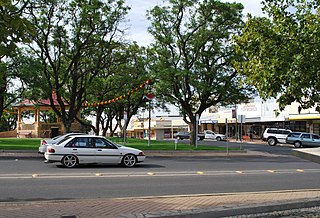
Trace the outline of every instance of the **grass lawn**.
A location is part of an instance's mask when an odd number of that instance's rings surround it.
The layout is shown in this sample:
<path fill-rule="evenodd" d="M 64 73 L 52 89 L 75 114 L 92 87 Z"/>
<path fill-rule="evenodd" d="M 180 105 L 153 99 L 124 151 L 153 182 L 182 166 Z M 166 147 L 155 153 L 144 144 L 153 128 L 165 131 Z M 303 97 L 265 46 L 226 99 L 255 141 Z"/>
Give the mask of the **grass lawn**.
<path fill-rule="evenodd" d="M 37 151 L 40 144 L 40 138 L 0 138 L 0 150 L 32 150 Z M 125 146 L 141 149 L 139 150 L 175 150 L 175 145 L 173 141 L 157 141 L 151 140 L 150 146 L 148 146 L 148 140 L 137 139 L 127 138 Z M 177 146 L 177 150 L 227 150 L 222 147 L 210 146 L 198 145 L 198 149 L 188 144 L 184 144 L 178 143 Z M 110 138 L 110 140 L 119 144 L 123 146 L 123 138 Z M 240 150 L 238 149 L 229 149 L 230 150 Z"/>

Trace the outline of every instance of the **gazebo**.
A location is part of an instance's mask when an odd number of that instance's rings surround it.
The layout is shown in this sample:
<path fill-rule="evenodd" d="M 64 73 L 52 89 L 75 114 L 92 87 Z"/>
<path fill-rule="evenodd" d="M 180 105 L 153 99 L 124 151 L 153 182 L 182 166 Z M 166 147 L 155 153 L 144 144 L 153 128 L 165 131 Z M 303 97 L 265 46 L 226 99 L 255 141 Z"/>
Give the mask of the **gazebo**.
<path fill-rule="evenodd" d="M 41 99 L 34 101 L 26 99 L 21 102 L 17 104 L 13 105 L 13 109 L 17 110 L 17 137 L 39 137 L 43 138 L 54 137 L 61 134 L 65 133 L 65 128 L 60 118 L 56 117 L 56 121 L 53 123 L 47 123 L 40 120 L 40 111 L 47 111 L 52 110 L 49 99 Z M 25 111 L 34 111 L 34 119 L 33 123 L 29 124 L 22 122 L 22 113 Z M 71 129 L 75 132 L 81 131 L 81 124 L 77 122 L 73 122 Z M 57 108 L 60 108 L 57 100 L 57 96 L 54 90 L 52 96 L 54 104 Z M 67 110 L 69 106 L 66 102 L 65 105 Z M 80 114 L 77 116 L 80 117 Z"/>

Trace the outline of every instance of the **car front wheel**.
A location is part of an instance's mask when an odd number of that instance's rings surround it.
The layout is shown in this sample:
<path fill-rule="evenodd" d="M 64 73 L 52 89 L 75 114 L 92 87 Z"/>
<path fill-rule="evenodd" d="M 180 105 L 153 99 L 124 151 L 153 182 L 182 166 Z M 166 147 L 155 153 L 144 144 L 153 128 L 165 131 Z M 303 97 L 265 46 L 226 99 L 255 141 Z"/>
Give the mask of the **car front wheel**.
<path fill-rule="evenodd" d="M 277 140 L 274 138 L 269 138 L 268 141 L 268 145 L 271 146 L 275 146 L 277 144 Z"/>
<path fill-rule="evenodd" d="M 64 166 L 70 168 L 75 167 L 78 163 L 77 157 L 73 155 L 68 155 L 64 156 L 61 162 L 63 165 Z"/>
<path fill-rule="evenodd" d="M 298 148 L 302 147 L 302 145 L 300 141 L 296 141 L 295 143 L 294 141 L 294 147 Z"/>
<path fill-rule="evenodd" d="M 136 159 L 135 155 L 131 154 L 128 154 L 124 156 L 122 160 L 122 164 L 126 167 L 132 167 L 137 163 L 137 159 Z"/>
<path fill-rule="evenodd" d="M 217 137 L 216 139 L 217 141 L 221 141 L 221 137 Z"/>

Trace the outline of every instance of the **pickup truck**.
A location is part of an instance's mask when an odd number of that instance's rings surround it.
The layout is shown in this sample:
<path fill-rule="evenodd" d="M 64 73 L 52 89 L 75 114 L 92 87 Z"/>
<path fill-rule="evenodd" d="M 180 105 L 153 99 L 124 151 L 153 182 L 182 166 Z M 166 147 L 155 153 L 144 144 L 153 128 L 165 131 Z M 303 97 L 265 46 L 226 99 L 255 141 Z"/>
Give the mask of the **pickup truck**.
<path fill-rule="evenodd" d="M 179 140 L 188 139 L 190 138 L 190 133 L 188 132 L 176 132 L 178 133 L 174 134 L 175 135 L 173 136 Z M 202 133 L 198 133 L 198 140 L 203 140 L 205 137 L 206 136 Z"/>
<path fill-rule="evenodd" d="M 221 134 L 218 134 L 210 130 L 205 130 L 204 132 L 198 133 L 198 140 L 210 139 L 214 139 L 218 141 L 226 140 L 226 136 Z M 190 133 L 188 132 L 178 132 L 173 136 L 179 140 L 188 139 L 190 138 Z"/>
<path fill-rule="evenodd" d="M 204 130 L 204 138 L 207 139 L 214 139 L 218 141 L 226 140 L 226 136 L 222 134 L 218 134 L 210 130 Z"/>

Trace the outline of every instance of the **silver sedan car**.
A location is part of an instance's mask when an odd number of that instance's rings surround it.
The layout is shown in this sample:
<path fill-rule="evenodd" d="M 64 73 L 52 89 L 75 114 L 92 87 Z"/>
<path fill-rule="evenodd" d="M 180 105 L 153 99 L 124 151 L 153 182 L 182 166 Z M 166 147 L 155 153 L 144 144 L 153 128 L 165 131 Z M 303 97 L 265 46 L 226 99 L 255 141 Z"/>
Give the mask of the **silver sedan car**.
<path fill-rule="evenodd" d="M 49 145 L 45 154 L 46 163 L 59 162 L 64 166 L 69 168 L 74 167 L 80 164 L 91 164 L 95 163 L 108 164 L 121 164 L 127 167 L 133 167 L 137 163 L 145 161 L 145 155 L 143 151 L 137 149 L 119 145 L 114 143 L 110 141 L 104 137 L 100 136 L 86 135 L 74 135 L 68 137 L 56 144 Z"/>

